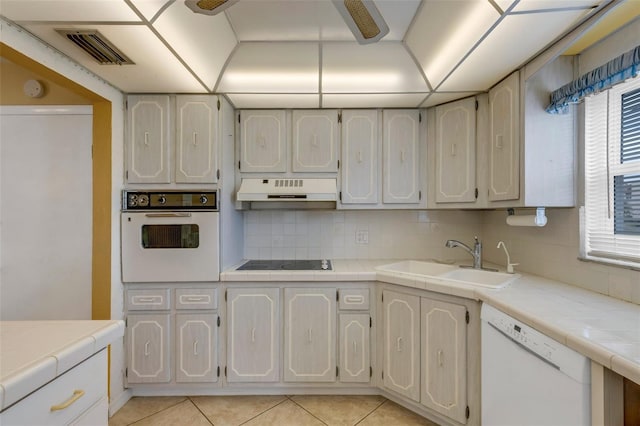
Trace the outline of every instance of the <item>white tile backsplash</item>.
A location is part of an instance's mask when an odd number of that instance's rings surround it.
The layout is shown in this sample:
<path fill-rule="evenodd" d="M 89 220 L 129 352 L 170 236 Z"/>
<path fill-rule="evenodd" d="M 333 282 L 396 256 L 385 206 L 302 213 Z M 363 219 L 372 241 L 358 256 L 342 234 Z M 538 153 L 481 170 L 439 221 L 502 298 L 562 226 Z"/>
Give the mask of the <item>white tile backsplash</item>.
<path fill-rule="evenodd" d="M 451 237 L 471 244 L 481 227 L 482 212 L 442 211 L 275 211 L 245 211 L 245 257 L 255 259 L 297 258 L 366 259 L 439 259 L 444 260 L 465 259 L 469 256 L 462 250 L 444 248 L 445 241 Z M 368 244 L 356 242 L 357 231 L 368 231 Z"/>

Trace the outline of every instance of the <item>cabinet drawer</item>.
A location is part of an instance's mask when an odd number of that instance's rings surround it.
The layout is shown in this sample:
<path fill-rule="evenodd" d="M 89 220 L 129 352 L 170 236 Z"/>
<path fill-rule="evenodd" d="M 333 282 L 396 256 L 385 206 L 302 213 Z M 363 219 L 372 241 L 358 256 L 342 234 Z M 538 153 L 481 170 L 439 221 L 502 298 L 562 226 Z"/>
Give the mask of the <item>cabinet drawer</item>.
<path fill-rule="evenodd" d="M 339 302 L 338 306 L 339 310 L 368 310 L 370 305 L 369 289 L 339 289 Z"/>
<path fill-rule="evenodd" d="M 217 309 L 218 307 L 217 289 L 175 289 L 175 305 L 176 309 Z"/>
<path fill-rule="evenodd" d="M 141 310 L 168 310 L 170 307 L 170 294 L 169 289 L 131 289 L 125 291 L 126 297 L 126 309 L 130 311 Z"/>
<path fill-rule="evenodd" d="M 103 350 L 86 360 L 23 399 L 0 414 L 0 424 L 7 425 L 63 425 L 71 423 L 103 398 L 106 398 L 107 388 L 107 361 L 106 350 Z M 102 415 L 104 425 L 108 422 L 108 410 L 105 409 Z"/>

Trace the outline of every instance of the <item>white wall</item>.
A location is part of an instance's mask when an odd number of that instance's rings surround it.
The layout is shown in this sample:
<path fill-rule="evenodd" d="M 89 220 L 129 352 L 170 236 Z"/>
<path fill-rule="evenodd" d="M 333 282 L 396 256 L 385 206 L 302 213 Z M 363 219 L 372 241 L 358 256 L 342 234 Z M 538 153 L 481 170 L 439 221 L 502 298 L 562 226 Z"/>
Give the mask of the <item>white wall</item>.
<path fill-rule="evenodd" d="M 456 239 L 471 244 L 481 228 L 481 213 L 460 211 L 276 211 L 245 211 L 245 258 L 256 259 L 309 259 L 318 258 L 341 259 L 472 259 L 464 250 L 445 248 L 445 240 Z M 356 243 L 356 233 L 365 230 L 368 234 L 368 244 Z"/>

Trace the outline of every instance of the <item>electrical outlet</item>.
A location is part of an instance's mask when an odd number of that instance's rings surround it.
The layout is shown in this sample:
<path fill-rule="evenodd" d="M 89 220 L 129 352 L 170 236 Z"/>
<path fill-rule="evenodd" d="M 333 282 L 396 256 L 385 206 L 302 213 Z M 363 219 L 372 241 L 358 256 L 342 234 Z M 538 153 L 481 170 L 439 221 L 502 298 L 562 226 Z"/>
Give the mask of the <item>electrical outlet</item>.
<path fill-rule="evenodd" d="M 368 244 L 368 230 L 357 230 L 355 236 L 355 242 L 358 244 L 364 244 L 364 245 Z"/>

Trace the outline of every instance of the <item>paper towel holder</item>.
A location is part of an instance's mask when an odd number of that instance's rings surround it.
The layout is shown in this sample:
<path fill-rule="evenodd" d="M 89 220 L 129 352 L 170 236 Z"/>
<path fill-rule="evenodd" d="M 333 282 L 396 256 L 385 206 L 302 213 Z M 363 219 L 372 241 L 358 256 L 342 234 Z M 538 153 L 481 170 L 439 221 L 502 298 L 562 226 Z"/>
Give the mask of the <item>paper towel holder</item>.
<path fill-rule="evenodd" d="M 537 207 L 535 215 L 530 215 L 516 216 L 513 208 L 509 208 L 507 211 L 508 215 L 506 221 L 508 225 L 515 226 L 529 226 L 542 227 L 547 224 L 547 218 L 545 214 L 545 207 Z"/>

